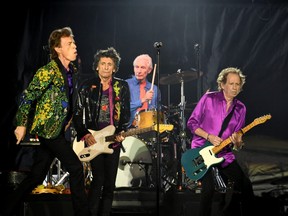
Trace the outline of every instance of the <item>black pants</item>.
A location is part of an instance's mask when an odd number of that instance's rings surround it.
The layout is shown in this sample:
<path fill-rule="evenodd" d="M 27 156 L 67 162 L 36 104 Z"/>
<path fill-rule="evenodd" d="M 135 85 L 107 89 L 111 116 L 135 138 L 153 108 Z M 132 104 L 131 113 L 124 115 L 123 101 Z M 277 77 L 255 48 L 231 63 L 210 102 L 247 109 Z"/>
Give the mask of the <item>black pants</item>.
<path fill-rule="evenodd" d="M 112 154 L 101 154 L 96 157 L 90 161 L 93 178 L 90 184 L 89 193 L 89 202 L 90 210 L 93 216 L 106 216 L 110 215 L 110 211 L 111 211 L 114 193 L 116 177 L 118 168 L 120 151 L 120 147 L 117 147 Z"/>
<path fill-rule="evenodd" d="M 219 206 L 217 215 L 222 216 L 237 216 L 235 215 L 244 216 L 251 215 L 253 202 L 254 198 L 254 194 L 251 181 L 245 174 L 239 165 L 236 160 L 224 168 L 218 166 L 219 172 L 228 187 L 228 180 L 232 182 L 233 188 L 229 191 L 220 195 Z M 199 216 L 211 216 L 213 199 L 215 192 L 215 184 L 213 178 L 212 170 L 210 168 L 205 175 L 201 180 L 202 189 L 201 192 L 200 205 L 200 209 Z M 235 201 L 236 203 L 238 207 L 235 207 Z"/>
<path fill-rule="evenodd" d="M 40 145 L 36 149 L 34 156 L 34 162 L 31 171 L 27 177 L 26 177 L 12 194 L 7 203 L 7 207 L 4 213 L 5 216 L 13 215 L 13 213 L 18 207 L 21 203 L 26 195 L 31 192 L 34 188 L 43 183 L 49 170 L 51 164 L 54 159 L 57 158 L 69 173 L 69 181 L 71 193 L 71 197 L 75 216 L 89 216 L 88 200 L 85 189 L 84 181 L 83 166 L 82 164 L 73 150 L 70 142 L 65 139 L 64 133 L 53 139 L 46 139 L 39 136 Z"/>

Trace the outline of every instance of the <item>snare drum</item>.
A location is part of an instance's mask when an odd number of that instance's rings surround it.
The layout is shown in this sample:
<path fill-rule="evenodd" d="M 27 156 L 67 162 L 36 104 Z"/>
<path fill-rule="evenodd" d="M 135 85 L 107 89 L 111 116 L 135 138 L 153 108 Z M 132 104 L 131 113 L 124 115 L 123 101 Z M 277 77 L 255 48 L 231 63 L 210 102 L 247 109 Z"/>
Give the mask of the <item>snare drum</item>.
<path fill-rule="evenodd" d="M 115 182 L 116 187 L 137 187 L 148 186 L 150 179 L 150 175 L 152 167 L 152 160 L 150 152 L 143 141 L 132 136 L 128 136 L 122 143 L 125 153 L 121 149 L 118 170 L 116 180 L 116 184 Z"/>
<path fill-rule="evenodd" d="M 155 110 L 142 110 L 138 112 L 137 112 L 135 116 L 135 123 L 136 121 L 135 127 L 140 128 L 148 128 L 153 126 L 157 124 L 157 118 L 158 120 L 157 111 Z M 157 134 L 156 130 L 150 130 L 152 131 L 142 133 L 139 135 L 143 140 L 153 142 L 156 140 Z M 166 124 L 166 120 L 165 116 L 163 112 L 159 112 L 159 124 Z"/>

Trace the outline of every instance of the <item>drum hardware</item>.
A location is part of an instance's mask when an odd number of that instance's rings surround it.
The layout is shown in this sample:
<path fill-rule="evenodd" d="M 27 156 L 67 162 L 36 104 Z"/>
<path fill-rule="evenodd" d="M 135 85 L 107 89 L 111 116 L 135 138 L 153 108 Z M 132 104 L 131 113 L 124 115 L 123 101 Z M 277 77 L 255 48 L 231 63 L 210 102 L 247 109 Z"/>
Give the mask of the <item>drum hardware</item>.
<path fill-rule="evenodd" d="M 170 115 L 166 116 L 170 116 L 167 120 L 169 124 L 173 124 L 174 126 L 173 131 L 168 138 L 168 145 L 173 145 L 174 147 L 174 158 L 177 162 L 176 161 L 177 166 L 176 177 L 175 176 L 176 181 L 175 181 L 179 189 L 181 188 L 181 189 L 186 186 L 185 181 L 185 176 L 181 170 L 181 163 L 177 160 L 181 158 L 181 154 L 185 151 L 189 141 L 188 140 L 185 125 L 186 124 L 184 116 L 184 112 L 186 104 L 185 103 L 185 97 L 183 92 L 182 90 L 181 102 L 179 105 L 175 106 L 170 106 L 172 107 L 170 110 Z"/>
<path fill-rule="evenodd" d="M 122 144 L 125 148 L 127 152 L 120 152 L 120 155 L 118 169 L 116 180 L 116 187 L 140 187 L 155 188 L 156 184 L 156 162 L 158 158 L 157 155 L 158 155 L 155 143 L 148 145 L 137 138 L 130 136 L 131 137 L 126 137 Z M 178 181 L 176 177 L 176 166 L 175 159 L 176 161 L 174 150 L 174 145 L 169 143 L 161 144 L 162 149 L 161 154 L 162 162 L 160 166 L 161 172 L 161 187 L 166 191 L 177 184 Z"/>
<path fill-rule="evenodd" d="M 45 180 L 43 181 L 42 185 L 39 185 L 35 188 L 32 191 L 33 194 L 50 193 L 57 194 L 63 194 L 67 186 L 65 188 L 64 181 L 69 175 L 69 173 L 64 171 L 61 167 L 61 161 L 56 158 L 55 157 L 51 164 Z M 57 173 L 57 175 L 53 175 L 53 171 L 54 167 L 56 167 Z"/>
<path fill-rule="evenodd" d="M 152 165 L 152 163 L 148 163 L 140 161 L 132 162 L 134 161 L 127 161 L 123 160 L 122 159 L 121 164 L 125 166 L 125 165 L 129 164 L 127 165 L 131 165 L 136 164 L 140 166 L 145 165 L 143 166 Z"/>
<path fill-rule="evenodd" d="M 171 137 L 168 137 L 168 141 L 166 142 L 161 142 L 160 147 L 161 145 L 161 162 L 160 166 L 161 174 L 161 187 L 165 192 L 169 190 L 172 187 L 176 187 L 179 183 L 178 173 L 177 171 L 179 164 L 179 159 L 178 161 L 179 153 L 178 146 L 179 146 L 175 140 L 174 135 L 175 134 L 171 134 Z M 158 157 L 158 153 L 157 152 L 155 144 L 152 149 L 151 147 L 150 149 L 153 163 L 151 175 L 152 175 L 152 179 L 156 179 L 155 173 L 156 169 L 155 167 L 156 165 L 156 161 Z"/>
<path fill-rule="evenodd" d="M 224 181 L 219 173 L 219 171 L 217 167 L 212 167 L 212 173 L 215 186 L 215 190 L 219 192 L 220 193 L 226 193 L 227 189 L 227 187 Z"/>
<path fill-rule="evenodd" d="M 180 137 L 182 145 L 182 150 L 185 151 L 186 149 L 186 140 L 185 142 L 186 135 L 185 131 L 186 127 L 185 113 L 184 113 L 186 102 L 184 91 L 184 82 L 187 82 L 198 78 L 198 74 L 196 70 L 194 68 L 192 71 L 188 70 L 189 71 L 183 71 L 179 68 L 176 73 L 167 77 L 162 77 L 160 81 L 160 84 L 175 84 L 180 83 L 181 85 L 181 100 L 178 106 L 177 113 L 176 111 L 175 115 L 179 113 L 180 114 L 179 119 L 180 117 L 180 128 L 179 132 L 181 136 Z"/>
<path fill-rule="evenodd" d="M 144 170 L 145 174 L 146 187 L 147 185 L 149 188 L 150 182 L 151 184 L 149 177 L 149 167 L 152 166 L 152 163 L 148 163 L 140 161 L 128 161 L 122 160 L 121 162 L 124 166 L 126 165 L 133 166 L 131 165 L 135 164 L 139 166 L 139 171 Z"/>
<path fill-rule="evenodd" d="M 65 171 L 61 168 L 61 162 L 56 158 L 55 157 L 51 164 L 45 179 L 42 185 L 40 185 L 33 190 L 32 193 L 62 193 L 65 188 L 64 183 L 66 182 L 64 181 L 69 175 L 69 173 Z M 39 146 L 40 144 L 39 140 L 30 138 L 29 141 L 25 142 L 25 141 L 20 142 L 21 147 L 22 146 Z M 56 175 L 53 175 L 53 171 L 56 166 Z"/>
<path fill-rule="evenodd" d="M 180 138 L 182 152 L 185 152 L 186 150 L 186 135 L 185 131 L 186 129 L 186 125 L 185 112 L 184 114 L 186 102 L 184 91 L 184 82 L 183 77 L 185 76 L 181 76 L 181 81 L 180 79 L 181 87 L 181 100 L 179 105 L 180 111 L 180 129 L 179 135 L 180 133 L 179 140 Z M 181 69 L 180 69 L 176 72 L 179 74 L 181 74 Z M 198 73 L 196 77 L 195 74 L 196 73 L 191 73 L 195 75 L 193 76 L 198 78 Z M 187 72 L 182 72 L 183 74 L 187 74 Z M 183 178 L 181 181 L 181 185 L 183 182 Z M 180 157 L 181 159 L 181 156 Z"/>
<path fill-rule="evenodd" d="M 141 140 L 132 136 L 127 136 L 122 144 L 126 151 L 125 152 L 121 151 L 120 153 L 118 169 L 115 183 L 116 187 L 141 187 L 145 186 L 148 187 L 151 183 L 150 175 L 152 168 L 152 161 L 151 154 L 145 143 Z"/>
<path fill-rule="evenodd" d="M 164 149 L 165 155 L 164 153 L 161 166 L 162 174 L 161 178 L 162 180 L 162 186 L 165 192 L 169 190 L 172 186 L 173 187 L 177 186 L 178 182 L 177 177 L 177 170 L 176 172 L 177 167 L 177 163 L 175 163 L 175 159 L 167 158 L 167 151 L 166 153 Z"/>
<path fill-rule="evenodd" d="M 176 148 L 178 151 L 174 154 L 181 158 L 181 154 L 186 151 L 187 147 L 186 121 L 185 116 L 186 105 L 186 101 L 184 91 L 184 82 L 188 82 L 199 78 L 204 74 L 198 70 L 192 68 L 189 70 L 184 70 L 178 69 L 176 73 L 161 78 L 159 83 L 163 85 L 168 85 L 168 102 L 169 100 L 167 119 L 168 122 L 174 125 L 174 134 L 178 134 L 171 138 L 173 142 L 182 144 L 180 149 Z M 170 85 L 181 83 L 181 99 L 180 103 L 176 106 L 170 106 Z M 179 162 L 177 170 L 178 181 L 180 182 L 179 188 L 182 188 L 182 184 L 185 185 L 185 176 L 181 170 L 181 165 Z M 175 117 L 179 119 L 175 120 Z"/>
<path fill-rule="evenodd" d="M 65 172 L 62 176 L 55 184 L 56 187 L 63 183 L 65 179 L 69 177 L 70 173 L 69 175 L 69 172 Z"/>
<path fill-rule="evenodd" d="M 172 176 L 171 176 L 164 174 L 162 178 L 163 183 L 161 184 L 163 184 L 163 188 L 166 193 L 172 186 L 176 186 L 177 184 L 177 180 Z"/>
<path fill-rule="evenodd" d="M 47 185 L 55 185 L 61 180 L 62 183 L 66 177 L 69 176 L 66 171 L 64 171 L 61 167 L 61 161 L 56 158 L 55 157 L 51 164 L 47 175 Z M 57 174 L 55 175 L 53 175 L 53 170 L 55 166 Z M 63 179 L 62 180 L 62 175 L 63 175 L 67 176 Z"/>
<path fill-rule="evenodd" d="M 178 189 L 181 190 L 187 189 L 195 191 L 196 193 L 201 191 L 201 181 L 195 181 L 190 178 L 187 176 L 183 167 L 181 167 L 182 180 L 182 184 L 178 186 Z"/>

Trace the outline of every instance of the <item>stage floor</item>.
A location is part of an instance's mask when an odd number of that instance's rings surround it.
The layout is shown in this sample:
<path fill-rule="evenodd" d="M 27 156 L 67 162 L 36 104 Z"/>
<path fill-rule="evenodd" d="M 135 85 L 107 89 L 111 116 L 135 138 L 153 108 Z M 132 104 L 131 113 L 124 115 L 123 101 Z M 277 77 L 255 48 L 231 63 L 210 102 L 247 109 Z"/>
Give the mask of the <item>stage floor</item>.
<path fill-rule="evenodd" d="M 200 195 L 201 192 L 196 192 L 192 190 L 177 190 L 171 189 L 164 192 L 149 189 L 129 188 L 119 188 L 115 191 L 111 216 L 135 216 L 148 215 L 155 216 L 190 216 L 194 215 L 197 216 L 198 212 Z M 16 216 L 71 216 L 73 213 L 70 194 L 60 194 L 42 193 L 40 194 L 31 194 L 26 197 L 25 200 L 19 208 L 19 210 Z M 258 197 L 257 195 L 254 205 L 256 213 L 262 216 L 282 216 L 287 215 L 287 206 L 288 196 L 283 199 L 268 197 Z M 218 197 L 221 194 L 216 194 L 213 200 L 213 207 L 212 216 L 218 216 L 217 211 Z M 1 190 L 2 200 L 4 200 L 1 204 L 1 209 L 5 204 L 5 198 L 10 193 L 4 190 Z"/>

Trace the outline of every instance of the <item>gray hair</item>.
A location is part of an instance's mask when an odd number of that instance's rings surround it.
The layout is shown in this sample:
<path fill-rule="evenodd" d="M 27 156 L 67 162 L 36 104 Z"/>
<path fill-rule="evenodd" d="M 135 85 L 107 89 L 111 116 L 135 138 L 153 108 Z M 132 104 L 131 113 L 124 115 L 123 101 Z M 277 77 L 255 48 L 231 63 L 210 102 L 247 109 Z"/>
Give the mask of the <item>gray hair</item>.
<path fill-rule="evenodd" d="M 140 55 L 135 58 L 133 62 L 133 66 L 135 66 L 135 64 L 138 59 L 142 59 L 146 60 L 148 66 L 151 70 L 153 67 L 152 62 L 152 58 L 147 54 L 142 54 Z"/>
<path fill-rule="evenodd" d="M 218 89 L 220 92 L 221 88 L 221 83 L 226 84 L 227 80 L 227 77 L 229 73 L 231 73 L 238 74 L 240 78 L 240 91 L 242 91 L 242 88 L 246 81 L 246 77 L 240 69 L 233 67 L 229 67 L 224 69 L 219 73 L 217 80 L 218 85 Z"/>

